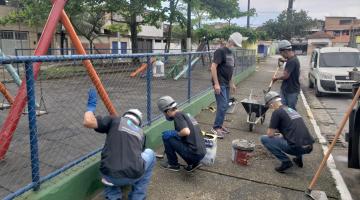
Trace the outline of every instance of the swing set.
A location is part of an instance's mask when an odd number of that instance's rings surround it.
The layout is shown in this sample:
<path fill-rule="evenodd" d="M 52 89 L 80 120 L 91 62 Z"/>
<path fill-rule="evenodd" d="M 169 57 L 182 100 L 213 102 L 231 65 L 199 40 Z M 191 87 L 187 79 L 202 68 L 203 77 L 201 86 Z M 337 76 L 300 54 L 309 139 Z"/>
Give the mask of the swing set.
<path fill-rule="evenodd" d="M 58 23 L 61 22 L 70 36 L 71 42 L 73 43 L 78 54 L 82 55 L 86 55 L 86 52 L 74 28 L 71 23 L 69 18 L 64 10 L 67 0 L 52 0 L 53 5 L 42 33 L 37 46 L 34 52 L 34 56 L 46 55 L 48 49 L 52 40 L 53 35 L 55 35 L 56 28 Z M 2 124 L 0 131 L 0 160 L 4 159 L 12 139 L 12 137 L 16 129 L 25 106 L 27 100 L 26 89 L 26 85 L 25 81 L 22 81 L 21 85 L 10 109 L 8 114 Z M 82 60 L 83 64 L 86 69 L 91 80 L 110 115 L 117 115 L 116 110 L 111 101 L 107 93 L 90 60 Z M 38 78 L 41 62 L 33 63 L 34 77 L 35 81 Z M 41 101 L 45 102 L 43 96 Z"/>

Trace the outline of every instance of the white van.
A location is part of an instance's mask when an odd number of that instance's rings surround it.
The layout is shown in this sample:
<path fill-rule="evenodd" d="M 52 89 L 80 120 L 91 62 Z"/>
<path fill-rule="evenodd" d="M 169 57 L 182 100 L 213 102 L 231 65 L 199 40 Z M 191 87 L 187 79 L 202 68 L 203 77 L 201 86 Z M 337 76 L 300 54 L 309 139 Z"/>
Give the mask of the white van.
<path fill-rule="evenodd" d="M 360 71 L 360 53 L 358 49 L 346 47 L 324 47 L 326 48 L 316 49 L 312 52 L 310 63 L 310 71 L 308 75 L 309 85 L 310 88 L 314 88 L 316 96 L 321 96 L 325 93 L 352 93 L 352 85 L 356 82 L 349 79 L 349 71 L 352 71 L 356 66 Z"/>

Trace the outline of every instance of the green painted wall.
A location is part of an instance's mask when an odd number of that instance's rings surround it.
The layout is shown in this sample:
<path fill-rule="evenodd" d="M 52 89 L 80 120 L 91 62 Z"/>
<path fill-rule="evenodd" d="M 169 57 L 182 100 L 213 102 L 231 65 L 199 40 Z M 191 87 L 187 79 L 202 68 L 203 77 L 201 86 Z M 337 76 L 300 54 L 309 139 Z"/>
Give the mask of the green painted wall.
<path fill-rule="evenodd" d="M 100 153 L 70 169 L 53 179 L 41 185 L 40 190 L 36 192 L 30 191 L 19 197 L 16 199 L 37 200 L 76 200 L 89 199 L 103 186 L 100 182 L 99 171 L 98 172 L 99 167 Z M 161 132 L 165 130 L 173 128 L 172 123 L 168 122 L 163 118 L 154 122 L 151 127 L 144 129 L 147 136 L 147 147 L 154 149 L 158 148 L 162 144 L 161 139 Z M 204 108 L 205 108 L 215 101 L 213 91 L 209 91 L 203 95 L 191 101 L 190 104 L 186 104 L 180 109 L 195 116 Z M 237 84 L 246 78 L 255 71 L 255 65 L 254 67 L 249 68 L 234 78 L 234 82 Z"/>

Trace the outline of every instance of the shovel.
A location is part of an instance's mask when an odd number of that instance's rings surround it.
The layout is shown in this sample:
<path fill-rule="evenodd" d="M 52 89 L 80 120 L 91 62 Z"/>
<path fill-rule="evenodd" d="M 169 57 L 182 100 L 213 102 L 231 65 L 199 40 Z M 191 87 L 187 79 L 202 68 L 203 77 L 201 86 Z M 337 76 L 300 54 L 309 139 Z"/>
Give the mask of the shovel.
<path fill-rule="evenodd" d="M 264 94 L 268 93 L 271 89 L 274 82 L 272 79 L 268 87 L 269 88 L 265 90 L 264 88 L 263 92 Z M 278 66 L 273 76 L 273 78 L 276 77 L 277 74 L 281 66 L 279 61 Z"/>
<path fill-rule="evenodd" d="M 317 200 L 319 200 L 324 199 L 324 194 L 327 200 L 325 192 L 316 190 L 313 190 L 314 187 L 321 173 L 324 168 L 327 161 L 334 147 L 336 142 L 340 136 L 345 125 L 355 105 L 359 98 L 360 94 L 360 89 L 358 89 L 354 97 L 345 114 L 341 122 L 339 127 L 336 132 L 335 136 L 332 142 L 328 148 L 328 150 L 325 155 L 319 167 L 310 184 L 305 192 L 306 195 L 312 199 Z"/>

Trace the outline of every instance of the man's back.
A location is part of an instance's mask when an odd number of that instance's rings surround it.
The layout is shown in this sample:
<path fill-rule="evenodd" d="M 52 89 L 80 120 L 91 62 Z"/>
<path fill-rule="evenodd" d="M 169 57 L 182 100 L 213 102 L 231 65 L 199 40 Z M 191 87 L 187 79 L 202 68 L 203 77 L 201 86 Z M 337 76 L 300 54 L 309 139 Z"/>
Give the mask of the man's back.
<path fill-rule="evenodd" d="M 301 116 L 294 110 L 286 106 L 281 106 L 281 107 L 273 112 L 270 123 L 270 128 L 279 130 L 283 135 L 284 137 L 289 143 L 290 144 L 294 145 L 299 146 L 309 145 L 314 143 L 314 140 L 305 124 L 305 123 Z"/>
<path fill-rule="evenodd" d="M 144 137 L 142 129 L 133 123 L 130 119 L 124 118 L 101 117 L 97 117 L 99 127 L 95 131 L 108 134 L 107 135 L 101 157 L 102 157 L 100 169 L 101 172 L 106 175 L 118 178 L 139 178 L 144 172 L 144 162 L 141 156 L 144 139 Z"/>

